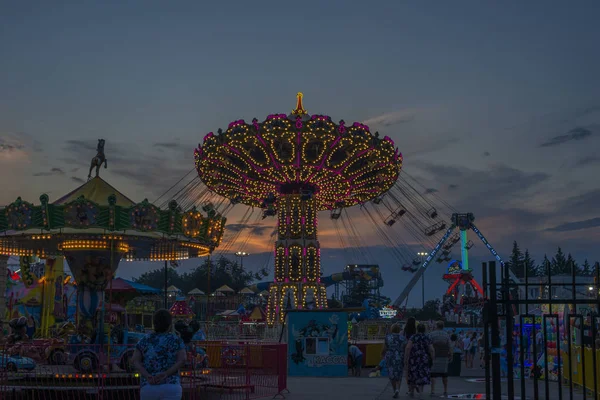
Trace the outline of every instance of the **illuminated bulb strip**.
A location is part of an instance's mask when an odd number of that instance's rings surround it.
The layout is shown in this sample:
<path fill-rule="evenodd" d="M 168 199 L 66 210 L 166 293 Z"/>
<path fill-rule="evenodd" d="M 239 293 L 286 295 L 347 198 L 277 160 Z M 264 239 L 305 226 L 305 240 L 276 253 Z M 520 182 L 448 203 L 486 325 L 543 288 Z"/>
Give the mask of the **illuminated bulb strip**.
<path fill-rule="evenodd" d="M 121 242 L 114 244 L 108 241 L 102 240 L 65 240 L 58 246 L 60 250 L 70 250 L 74 251 L 85 250 L 107 250 L 114 249 L 125 253 L 129 251 L 129 247 L 127 243 Z"/>

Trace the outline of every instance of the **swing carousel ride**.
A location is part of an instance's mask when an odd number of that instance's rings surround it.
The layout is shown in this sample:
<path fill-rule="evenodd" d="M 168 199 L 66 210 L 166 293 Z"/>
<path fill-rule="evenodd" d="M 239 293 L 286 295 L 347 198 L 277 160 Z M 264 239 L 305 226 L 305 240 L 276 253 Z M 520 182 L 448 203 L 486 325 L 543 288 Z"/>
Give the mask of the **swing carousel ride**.
<path fill-rule="evenodd" d="M 263 123 L 254 118 L 249 125 L 243 120 L 233 121 L 225 132 L 219 130 L 217 134 L 209 133 L 195 152 L 196 167 L 200 178 L 206 186 L 219 195 L 239 203 L 263 209 L 263 217 L 277 216 L 277 240 L 275 244 L 275 277 L 270 289 L 267 316 L 268 323 L 283 319 L 286 300 L 294 308 L 303 308 L 313 301 L 316 308 L 325 308 L 327 304 L 326 289 L 321 283 L 320 249 L 317 234 L 317 212 L 324 210 L 340 213 L 342 209 L 367 202 L 389 190 L 397 180 L 402 163 L 402 157 L 391 138 L 371 134 L 367 126 L 357 123 L 347 126 L 343 120 L 336 124 L 326 115 L 309 115 L 302 105 L 302 93 L 297 95 L 297 105 L 290 115 L 272 113 Z"/>
<path fill-rule="evenodd" d="M 274 263 L 273 281 L 259 283 L 254 286 L 257 291 L 268 290 L 267 320 L 270 324 L 282 321 L 286 310 L 293 308 L 323 308 L 327 307 L 326 286 L 335 285 L 335 297 L 346 279 L 327 279 L 321 275 L 321 251 L 317 234 L 317 214 L 327 210 L 330 218 L 318 222 L 328 228 L 332 226 L 344 251 L 344 260 L 348 266 L 362 262 L 366 266 L 378 268 L 373 261 L 377 258 L 365 244 L 367 236 L 377 237 L 400 270 L 413 276 L 393 305 L 398 309 L 405 307 L 409 294 L 430 264 L 435 263 L 446 265 L 455 259 L 452 250 L 458 250 L 461 261 L 453 264 L 460 270 L 440 273 L 449 284 L 448 296 L 454 296 L 453 311 L 461 311 L 463 304 L 478 302 L 481 296 L 470 270 L 468 263 L 468 252 L 475 244 L 467 238 L 467 231 L 473 231 L 499 262 L 503 261 L 473 223 L 473 214 L 461 214 L 433 190 L 426 188 L 419 179 L 406 172 L 402 157 L 391 138 L 371 132 L 368 126 L 357 122 L 348 126 L 343 120 L 336 123 L 327 115 L 309 115 L 303 106 L 303 96 L 298 92 L 296 108 L 289 114 L 271 114 L 261 123 L 255 117 L 250 123 L 240 120 L 230 123 L 227 129 L 209 133 L 195 151 L 195 168 L 163 195 L 184 205 L 203 204 L 203 210 L 216 210 L 225 217 L 236 207 L 246 206 L 242 217 L 228 229 L 217 256 L 246 250 L 251 237 L 265 227 L 269 217 L 276 217 L 276 226 L 271 235 L 276 250 L 265 255 L 262 271 L 267 272 Z M 338 299 L 343 300 L 356 282 L 347 281 L 346 290 Z M 381 295 L 371 299 L 375 303 L 381 301 Z M 424 251 L 430 251 L 424 259 L 420 254 Z M 339 278 L 350 274 L 331 274 Z M 352 275 L 350 280 L 363 278 Z"/>
<path fill-rule="evenodd" d="M 97 318 L 97 310 L 103 308 L 107 286 L 112 280 L 121 260 L 171 261 L 209 255 L 219 245 L 223 235 L 225 218 L 214 210 L 202 213 L 194 207 L 185 210 L 175 201 L 170 201 L 163 210 L 145 200 L 135 203 L 99 177 L 99 166 L 107 163 L 104 154 L 104 139 L 98 142 L 98 154 L 92 161 L 91 171 L 96 166 L 96 175 L 78 188 L 51 203 L 47 194 L 40 195 L 40 205 L 35 205 L 19 198 L 0 212 L 0 255 L 21 257 L 21 276 L 30 285 L 34 283 L 27 267 L 35 258 L 46 259 L 46 272 L 41 280 L 51 278 L 48 286 L 57 287 L 59 291 L 65 278 L 63 272 L 63 256 L 76 280 L 78 333 L 100 343 L 104 336 L 96 334 L 101 331 L 103 318 Z M 61 310 L 62 299 L 58 293 L 56 306 L 46 304 L 42 316 L 49 314 L 59 320 L 65 316 L 66 310 Z"/>

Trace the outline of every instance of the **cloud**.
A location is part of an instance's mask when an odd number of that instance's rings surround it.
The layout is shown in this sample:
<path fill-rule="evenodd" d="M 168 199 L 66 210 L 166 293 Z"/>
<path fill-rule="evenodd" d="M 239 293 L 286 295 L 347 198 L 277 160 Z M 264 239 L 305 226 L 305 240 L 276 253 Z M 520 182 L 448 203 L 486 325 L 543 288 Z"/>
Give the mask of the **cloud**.
<path fill-rule="evenodd" d="M 417 111 L 414 109 L 407 109 L 383 114 L 376 117 L 370 118 L 362 122 L 366 125 L 371 126 L 371 125 L 376 126 L 388 127 L 399 124 L 403 123 L 412 122 L 415 118 Z"/>
<path fill-rule="evenodd" d="M 490 208 L 508 209 L 514 207 L 523 208 L 522 200 L 525 196 L 530 196 L 532 191 L 549 180 L 550 175 L 542 172 L 528 172 L 501 164 L 491 165 L 485 169 L 472 169 L 460 166 L 436 164 L 427 161 L 413 160 L 413 167 L 419 169 L 423 172 L 421 182 L 428 187 L 447 188 L 447 192 L 439 194 L 448 202 L 458 209 L 465 210 L 475 207 L 481 207 L 483 202 Z M 460 190 L 453 190 L 458 188 L 458 184 L 449 182 L 460 182 Z"/>
<path fill-rule="evenodd" d="M 86 152 L 90 152 L 90 158 L 95 156 L 95 154 L 97 147 L 97 142 L 91 141 L 93 140 L 88 141 L 78 140 L 67 140 L 65 150 L 68 152 L 72 152 L 76 154 L 82 154 L 80 153 L 86 154 Z"/>
<path fill-rule="evenodd" d="M 483 154 L 484 157 L 488 157 L 491 156 L 491 153 L 487 151 L 486 150 Z"/>
<path fill-rule="evenodd" d="M 547 229 L 547 231 L 561 232 L 581 230 L 588 229 L 596 227 L 600 227 L 600 218 L 594 218 L 585 220 L 566 223 Z"/>
<path fill-rule="evenodd" d="M 566 210 L 566 212 L 575 211 L 579 213 L 593 210 L 597 210 L 598 204 L 598 200 L 600 197 L 600 189 L 595 189 L 579 195 L 575 195 L 568 198 L 561 204 L 561 209 Z"/>
<path fill-rule="evenodd" d="M 237 224 L 229 224 L 225 226 L 225 230 L 231 232 L 238 233 L 244 230 L 247 234 L 256 235 L 262 235 L 266 232 L 274 228 L 271 226 L 259 225 L 245 224 L 239 223 Z"/>
<path fill-rule="evenodd" d="M 73 182 L 80 183 L 85 183 L 85 180 L 82 179 L 78 177 L 72 176 L 71 179 Z"/>
<path fill-rule="evenodd" d="M 598 164 L 600 163 L 600 157 L 598 156 L 586 156 L 576 161 L 573 165 L 575 167 L 585 167 L 593 165 Z"/>
<path fill-rule="evenodd" d="M 426 194 L 437 193 L 438 191 L 437 189 L 433 188 L 428 188 L 423 192 Z"/>
<path fill-rule="evenodd" d="M 181 155 L 169 152 L 165 153 L 164 148 L 151 146 L 145 148 L 133 143 L 111 141 L 107 140 L 105 150 L 109 170 L 111 174 L 115 174 L 136 184 L 147 188 L 153 194 L 161 194 L 193 169 L 193 152 L 189 153 L 188 159 L 182 159 Z M 65 142 L 64 149 L 67 155 L 61 160 L 68 164 L 88 170 L 90 161 L 96 154 L 97 140 L 84 141 L 80 140 L 70 140 Z M 149 186 L 148 182 L 153 182 Z"/>
<path fill-rule="evenodd" d="M 37 143 L 29 135 L 22 133 L 15 134 L 13 133 L 0 133 L 0 161 L 29 161 L 31 152 L 37 151 L 38 147 Z"/>
<path fill-rule="evenodd" d="M 35 173 L 32 175 L 37 177 L 44 176 L 63 175 L 66 173 L 61 169 L 61 168 L 53 167 L 55 168 L 51 168 L 51 170 L 47 172 L 43 172 Z"/>
<path fill-rule="evenodd" d="M 189 150 L 191 147 L 187 145 L 182 144 L 178 142 L 159 142 L 153 144 L 153 147 L 168 149 L 173 150 Z"/>
<path fill-rule="evenodd" d="M 540 147 L 550 147 L 559 145 L 573 141 L 579 141 L 590 137 L 595 134 L 589 129 L 582 127 L 577 127 L 572 129 L 563 135 L 556 136 L 545 142 L 540 145 Z"/>

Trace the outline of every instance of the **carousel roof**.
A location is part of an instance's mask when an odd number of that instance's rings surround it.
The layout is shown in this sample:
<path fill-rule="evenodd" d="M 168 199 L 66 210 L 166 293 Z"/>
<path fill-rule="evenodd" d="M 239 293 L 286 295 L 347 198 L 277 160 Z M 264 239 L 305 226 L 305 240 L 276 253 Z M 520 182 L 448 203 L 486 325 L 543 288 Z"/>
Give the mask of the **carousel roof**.
<path fill-rule="evenodd" d="M 76 200 L 82 196 L 86 199 L 104 207 L 109 205 L 108 200 L 109 196 L 114 195 L 116 198 L 116 204 L 123 206 L 134 206 L 136 203 L 121 193 L 116 189 L 101 178 L 99 177 L 95 177 L 74 190 L 54 202 L 55 205 L 62 205 Z"/>
<path fill-rule="evenodd" d="M 172 285 L 167 288 L 167 292 L 180 292 L 180 289 L 173 285 Z"/>
<path fill-rule="evenodd" d="M 91 250 L 96 251 L 115 250 L 128 260 L 170 261 L 205 256 L 221 243 L 226 219 L 214 210 L 201 212 L 194 207 L 185 211 L 173 199 L 164 210 L 145 200 L 137 204 L 97 175 L 52 203 L 47 193 L 39 196 L 39 204 L 34 204 L 20 198 L 0 210 L 0 255 L 49 257 L 65 255 L 66 252 Z M 103 140 L 99 140 L 98 155 L 93 160 L 104 159 Z"/>
<path fill-rule="evenodd" d="M 195 288 L 188 292 L 188 295 L 204 295 L 205 293 L 201 290 L 197 288 Z"/>
<path fill-rule="evenodd" d="M 256 294 L 252 290 L 248 288 L 245 288 L 241 290 L 237 293 L 242 294 Z"/>

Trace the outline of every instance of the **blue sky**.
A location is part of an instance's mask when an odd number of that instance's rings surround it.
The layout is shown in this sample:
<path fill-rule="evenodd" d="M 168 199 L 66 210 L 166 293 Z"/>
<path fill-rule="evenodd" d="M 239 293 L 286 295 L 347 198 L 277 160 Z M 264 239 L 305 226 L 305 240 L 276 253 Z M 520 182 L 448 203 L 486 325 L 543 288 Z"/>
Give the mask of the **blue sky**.
<path fill-rule="evenodd" d="M 396 1 L 214 2 L 110 1 L 81 3 L 26 1 L 4 3 L 0 18 L 0 163 L 1 204 L 9 203 L 19 195 L 34 202 L 43 191 L 55 199 L 84 180 L 95 143 L 99 137 L 106 138 L 109 167 L 102 176 L 132 198 L 152 200 L 193 167 L 193 149 L 205 134 L 240 118 L 249 119 L 292 109 L 296 91 L 303 91 L 308 112 L 329 114 L 335 119 L 363 121 L 394 139 L 405 156 L 405 169 L 461 210 L 475 212 L 482 230 L 505 255 L 516 238 L 539 259 L 559 245 L 583 258 L 599 259 L 600 220 L 598 172 L 600 168 L 600 58 L 597 2 L 520 1 L 400 2 Z M 394 298 L 406 277 L 382 254 L 387 293 Z M 248 243 L 252 253 L 267 251 L 271 244 L 264 237 Z M 341 247 L 334 235 L 328 235 L 325 223 L 322 247 Z M 324 259 L 325 271 L 336 272 L 336 259 Z M 437 272 L 428 271 L 428 279 L 444 288 Z M 148 266 L 140 265 L 120 272 L 127 277 Z M 487 256 L 481 247 L 473 253 L 475 257 Z M 244 214 L 236 209 L 231 221 Z"/>

